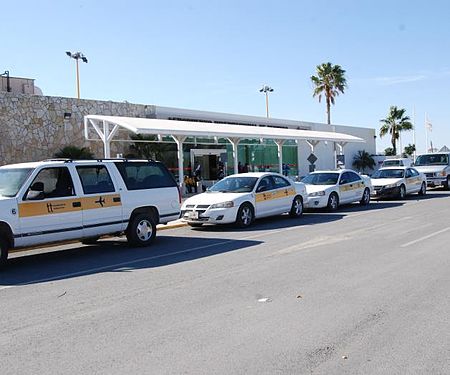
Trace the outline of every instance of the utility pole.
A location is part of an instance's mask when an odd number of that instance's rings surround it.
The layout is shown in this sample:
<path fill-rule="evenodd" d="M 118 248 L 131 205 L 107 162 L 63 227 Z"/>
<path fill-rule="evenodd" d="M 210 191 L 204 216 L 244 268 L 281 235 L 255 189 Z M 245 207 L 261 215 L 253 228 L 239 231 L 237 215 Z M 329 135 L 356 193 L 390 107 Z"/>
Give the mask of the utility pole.
<path fill-rule="evenodd" d="M 77 98 L 80 99 L 80 89 L 79 70 L 79 60 L 81 59 L 84 63 L 88 63 L 88 61 L 87 57 L 80 52 L 71 53 L 70 51 L 66 51 L 67 56 L 76 60 L 76 74 L 77 94 Z"/>

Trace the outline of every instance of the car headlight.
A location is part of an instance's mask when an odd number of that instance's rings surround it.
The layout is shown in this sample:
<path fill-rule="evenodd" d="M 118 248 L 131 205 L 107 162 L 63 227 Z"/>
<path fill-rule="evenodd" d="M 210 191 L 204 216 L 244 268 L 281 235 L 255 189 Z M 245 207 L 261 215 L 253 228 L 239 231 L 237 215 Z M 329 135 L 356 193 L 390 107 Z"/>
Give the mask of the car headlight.
<path fill-rule="evenodd" d="M 228 202 L 217 203 L 210 206 L 210 209 L 221 208 L 229 208 L 234 207 L 234 202 L 232 201 L 226 201 Z"/>
<path fill-rule="evenodd" d="M 325 195 L 325 191 L 319 191 L 317 192 L 313 192 L 307 195 L 311 196 L 309 197 L 319 196 L 323 196 Z"/>
<path fill-rule="evenodd" d="M 394 184 L 391 184 L 385 185 L 385 188 L 389 189 L 390 188 L 396 188 L 398 186 L 395 182 Z"/>
<path fill-rule="evenodd" d="M 440 172 L 440 176 L 447 176 L 447 174 L 445 170 L 444 170 Z"/>

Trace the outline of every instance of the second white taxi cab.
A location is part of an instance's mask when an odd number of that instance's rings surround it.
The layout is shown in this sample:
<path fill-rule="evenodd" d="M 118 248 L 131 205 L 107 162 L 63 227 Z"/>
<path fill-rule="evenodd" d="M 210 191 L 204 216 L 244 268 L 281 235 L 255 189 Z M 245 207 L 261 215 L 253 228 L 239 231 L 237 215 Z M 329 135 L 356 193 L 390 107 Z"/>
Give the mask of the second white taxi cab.
<path fill-rule="evenodd" d="M 196 195 L 186 200 L 181 207 L 181 218 L 192 227 L 199 227 L 206 223 L 218 224 L 235 223 L 240 227 L 248 227 L 257 218 L 281 214 L 288 212 L 292 218 L 302 216 L 304 201 L 306 197 L 306 190 L 304 184 L 292 181 L 277 173 L 244 173 L 231 175 L 217 182 L 204 193 Z"/>
<path fill-rule="evenodd" d="M 402 199 L 408 194 L 417 193 L 420 195 L 425 195 L 427 183 L 426 176 L 422 173 L 418 172 L 415 168 L 409 167 L 384 167 L 386 168 L 381 168 L 372 175 L 371 179 L 374 190 L 372 195 L 376 197 L 386 197 L 393 196 Z"/>
<path fill-rule="evenodd" d="M 308 196 L 305 206 L 307 208 L 323 208 L 327 207 L 330 211 L 336 210 L 340 204 L 345 204 L 359 201 L 361 205 L 366 205 L 370 203 L 370 197 L 372 190 L 371 182 L 369 177 L 361 175 L 354 171 L 349 169 L 343 169 L 341 170 L 317 171 L 309 174 L 301 181 L 305 184 Z"/>

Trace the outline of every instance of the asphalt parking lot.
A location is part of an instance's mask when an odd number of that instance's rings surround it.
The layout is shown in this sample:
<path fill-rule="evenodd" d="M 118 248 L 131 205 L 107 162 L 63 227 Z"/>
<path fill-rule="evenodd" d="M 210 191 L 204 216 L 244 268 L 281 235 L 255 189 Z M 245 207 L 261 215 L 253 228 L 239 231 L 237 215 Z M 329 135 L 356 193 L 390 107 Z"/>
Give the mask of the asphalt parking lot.
<path fill-rule="evenodd" d="M 116 374 L 131 373 L 178 374 L 450 374 L 450 300 L 449 296 L 450 284 L 450 192 L 432 189 L 425 197 L 410 196 L 404 201 L 393 200 L 373 201 L 366 208 L 355 204 L 340 208 L 337 212 L 311 211 L 299 219 L 289 219 L 286 215 L 257 221 L 254 226 L 246 230 L 239 230 L 231 226 L 194 229 L 183 227 L 160 232 L 154 247 L 146 249 L 129 248 L 123 239 L 101 241 L 96 247 L 73 244 L 22 253 L 13 253 L 7 269 L 0 273 L 0 353 L 2 374 L 34 374 L 77 373 Z"/>

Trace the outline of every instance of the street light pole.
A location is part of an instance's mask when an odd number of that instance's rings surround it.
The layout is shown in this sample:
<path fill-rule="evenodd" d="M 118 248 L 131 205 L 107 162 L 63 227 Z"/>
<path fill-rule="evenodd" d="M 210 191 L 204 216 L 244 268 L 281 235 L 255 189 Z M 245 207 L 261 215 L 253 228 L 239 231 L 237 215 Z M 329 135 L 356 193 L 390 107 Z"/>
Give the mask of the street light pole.
<path fill-rule="evenodd" d="M 79 60 L 81 59 L 83 62 L 88 63 L 88 60 L 85 55 L 84 55 L 80 52 L 71 53 L 70 51 L 66 51 L 66 54 L 71 58 L 75 59 L 76 61 L 76 73 L 77 93 L 77 98 L 80 99 L 80 94 L 79 65 Z"/>
<path fill-rule="evenodd" d="M 0 74 L 0 76 L 6 76 L 7 84 L 7 92 L 11 92 L 10 79 L 9 71 L 7 70 L 2 74 Z"/>
<path fill-rule="evenodd" d="M 265 93 L 266 101 L 266 117 L 269 118 L 269 106 L 268 93 L 275 91 L 271 87 L 267 85 L 263 85 L 261 89 L 258 91 Z"/>

